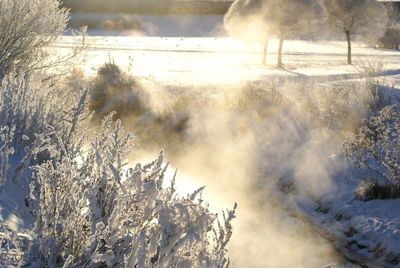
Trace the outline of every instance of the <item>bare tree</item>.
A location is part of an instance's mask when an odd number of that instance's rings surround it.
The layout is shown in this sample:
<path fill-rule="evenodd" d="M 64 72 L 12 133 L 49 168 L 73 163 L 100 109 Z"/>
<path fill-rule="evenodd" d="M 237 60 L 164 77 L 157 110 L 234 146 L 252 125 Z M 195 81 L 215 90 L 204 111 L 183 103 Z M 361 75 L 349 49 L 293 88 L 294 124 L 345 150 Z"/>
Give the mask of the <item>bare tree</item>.
<path fill-rule="evenodd" d="M 267 58 L 269 39 L 272 34 L 277 35 L 279 39 L 278 62 L 278 67 L 282 67 L 283 41 L 290 37 L 296 37 L 301 33 L 307 30 L 307 25 L 311 25 L 315 17 L 316 11 L 316 7 L 319 7 L 318 2 L 309 0 L 298 0 L 294 1 L 290 0 L 236 0 L 232 5 L 225 18 L 225 26 L 230 34 L 242 38 L 250 33 L 254 33 L 257 38 L 266 40 L 264 48 L 263 59 L 263 64 L 265 64 Z"/>
<path fill-rule="evenodd" d="M 385 7 L 380 3 L 375 0 L 322 0 L 325 8 L 328 24 L 335 30 L 337 30 L 345 34 L 348 47 L 347 63 L 352 65 L 352 48 L 351 43 L 353 35 L 367 36 L 372 34 L 382 36 L 384 33 L 387 20 L 387 13 Z"/>
<path fill-rule="evenodd" d="M 24 71 L 42 68 L 46 65 L 53 65 L 48 62 L 44 63 L 48 55 L 46 48 L 56 40 L 65 31 L 69 17 L 68 10 L 60 7 L 60 2 L 56 0 L 0 0 L 0 79 L 6 74 L 13 70 L 24 70 Z M 56 61 L 63 62 L 72 55 L 68 55 Z"/>
<path fill-rule="evenodd" d="M 317 12 L 316 11 L 318 7 L 318 2 L 310 0 L 299 0 L 295 1 L 289 0 L 280 0 L 278 1 L 274 1 L 273 4 L 269 5 L 270 10 L 269 11 L 270 21 L 273 32 L 278 36 L 279 42 L 278 56 L 277 65 L 279 68 L 283 67 L 283 63 L 282 59 L 284 39 L 285 40 L 290 37 L 296 37 L 301 33 L 306 31 L 307 27 L 312 25 L 316 17 Z"/>
<path fill-rule="evenodd" d="M 269 41 L 271 34 L 272 34 L 269 27 L 269 16 L 266 16 L 263 11 L 269 9 L 265 7 L 273 1 L 270 0 L 236 0 L 231 6 L 224 18 L 225 27 L 230 36 L 236 37 L 242 39 L 247 39 L 253 41 L 263 40 L 264 46 L 262 64 L 266 65 L 267 60 Z"/>

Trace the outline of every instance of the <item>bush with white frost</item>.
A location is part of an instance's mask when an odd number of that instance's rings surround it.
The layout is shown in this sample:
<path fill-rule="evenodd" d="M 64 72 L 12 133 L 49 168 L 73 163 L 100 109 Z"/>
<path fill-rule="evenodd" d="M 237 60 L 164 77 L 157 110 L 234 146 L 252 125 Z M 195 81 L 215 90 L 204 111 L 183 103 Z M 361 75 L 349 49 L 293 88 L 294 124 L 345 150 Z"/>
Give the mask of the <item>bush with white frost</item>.
<path fill-rule="evenodd" d="M 50 125 L 58 130 L 62 130 L 65 126 L 66 115 L 78 101 L 80 97 L 80 93 L 71 91 L 64 87 L 56 86 L 56 80 L 46 80 L 41 74 L 28 75 L 11 73 L 3 79 L 0 89 L 0 125 L 9 126 L 15 126 L 18 138 L 17 142 L 21 142 L 22 134 L 32 139 L 35 133 L 41 133 L 46 129 L 46 125 Z"/>
<path fill-rule="evenodd" d="M 112 115 L 106 117 L 98 134 L 92 134 L 88 127 L 90 115 L 87 90 L 69 102 L 53 87 L 54 83 L 38 82 L 40 77 L 32 76 L 25 77 L 14 75 L 6 78 L 1 86 L 0 126 L 0 175 L 2 179 L 12 181 L 1 184 L 11 187 L 18 177 L 24 176 L 24 182 L 31 180 L 31 191 L 25 200 L 35 217 L 35 225 L 32 235 L 33 239 L 28 251 L 16 249 L 17 256 L 23 256 L 20 264 L 29 267 L 165 267 L 227 267 L 230 263 L 226 256 L 227 244 L 232 234 L 231 222 L 235 216 L 235 210 L 225 212 L 221 223 L 201 199 L 202 188 L 187 197 L 179 197 L 175 191 L 173 179 L 169 187 L 163 184 L 164 175 L 168 165 L 164 165 L 162 155 L 155 161 L 147 165 L 127 166 L 126 162 L 135 136 L 124 131 L 120 121 L 113 122 Z M 15 234 L 11 230 L 6 241 L 13 241 Z M 0 254 L 11 254 L 12 252 L 2 249 Z M 9 161 L 14 152 L 13 164 Z M 36 90 L 38 86 L 42 86 L 42 90 Z"/>
<path fill-rule="evenodd" d="M 387 185 L 390 185 L 395 192 L 400 193 L 400 160 L 399 156 L 400 148 L 400 141 L 399 137 L 400 133 L 400 105 L 396 104 L 394 105 L 385 107 L 379 112 L 377 116 L 373 117 L 367 121 L 365 121 L 357 133 L 346 145 L 347 153 L 354 161 L 357 166 L 368 169 L 378 176 L 385 179 Z"/>
<path fill-rule="evenodd" d="M 165 173 L 168 166 L 163 163 L 163 154 L 154 162 L 143 166 L 139 164 L 134 168 L 125 166 L 134 136 L 124 131 L 119 120 L 114 124 L 111 115 L 104 119 L 101 131 L 91 143 L 90 150 L 77 152 L 64 151 L 64 146 L 59 139 L 50 138 L 56 133 L 45 134 L 40 147 L 51 152 L 53 159 L 35 167 L 36 172 L 31 202 L 35 208 L 36 223 L 34 231 L 34 238 L 29 253 L 25 256 L 24 265 L 58 267 L 105 267 L 226 267 L 230 264 L 226 256 L 226 246 L 232 234 L 231 222 L 235 215 L 235 210 L 224 212 L 224 221 L 218 224 L 218 228 L 214 229 L 215 215 L 210 212 L 201 199 L 202 188 L 185 198 L 176 195 L 173 179 L 169 187 L 165 187 L 163 182 Z M 58 141 L 51 144 L 51 140 Z"/>
<path fill-rule="evenodd" d="M 90 89 L 90 109 L 96 112 L 96 115 L 101 118 L 113 111 L 115 111 L 119 117 L 143 114 L 146 110 L 146 97 L 142 86 L 132 77 L 128 74 L 122 71 L 120 67 L 114 63 L 110 62 L 111 63 L 106 63 L 100 67 Z"/>
<path fill-rule="evenodd" d="M 38 162 L 47 159 L 47 153 L 43 152 L 40 153 L 32 151 L 33 145 L 37 142 L 36 135 L 47 131 L 49 126 L 57 133 L 67 147 L 72 150 L 72 144 L 75 143 L 75 135 L 80 136 L 84 135 L 83 131 L 88 125 L 87 119 L 85 122 L 85 126 L 77 130 L 77 123 L 81 117 L 89 118 L 90 114 L 86 109 L 87 103 L 87 91 L 75 92 L 63 87 L 55 87 L 56 83 L 52 79 L 48 80 L 43 80 L 43 76 L 39 74 L 23 75 L 18 75 L 12 73 L 5 77 L 0 85 L 0 159 L 2 168 L 0 172 L 1 179 L 0 184 L 0 192 L 7 185 L 7 178 L 12 178 L 14 182 L 18 182 L 24 176 L 25 176 L 31 161 Z M 8 162 L 12 162 L 13 166 L 11 168 Z M 35 156 L 38 159 L 31 159 Z"/>
<path fill-rule="evenodd" d="M 60 7 L 60 1 L 56 0 L 0 0 L 0 80 L 5 75 L 13 71 L 30 71 L 63 64 L 76 57 L 84 48 L 85 38 L 82 38 L 82 44 L 75 46 L 72 52 L 65 55 L 59 55 L 50 57 L 48 47 L 62 35 L 66 29 L 69 17 L 69 13 L 67 9 Z"/>
<path fill-rule="evenodd" d="M 44 48 L 57 39 L 60 34 L 62 34 L 66 26 L 68 18 L 68 13 L 66 9 L 59 9 L 60 3 L 56 0 L 0 0 L 0 77 L 15 68 L 20 69 L 33 68 L 38 67 L 45 56 Z"/>

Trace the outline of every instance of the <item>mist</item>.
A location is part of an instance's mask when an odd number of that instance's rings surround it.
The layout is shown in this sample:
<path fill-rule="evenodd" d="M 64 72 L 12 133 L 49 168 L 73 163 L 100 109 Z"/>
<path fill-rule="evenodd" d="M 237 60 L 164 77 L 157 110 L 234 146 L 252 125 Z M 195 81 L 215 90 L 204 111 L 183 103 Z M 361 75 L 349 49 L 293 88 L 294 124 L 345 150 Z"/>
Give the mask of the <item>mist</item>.
<path fill-rule="evenodd" d="M 124 120 L 137 135 L 139 140 L 132 162 L 152 159 L 162 148 L 171 166 L 169 177 L 178 169 L 177 186 L 179 194 L 186 195 L 205 185 L 204 199 L 210 204 L 210 208 L 215 214 L 233 206 L 234 202 L 238 203 L 237 218 L 234 223 L 234 234 L 230 246 L 230 257 L 235 267 L 321 267 L 334 263 L 343 263 L 344 260 L 329 241 L 319 235 L 308 222 L 291 216 L 275 192 L 290 192 L 287 202 L 305 195 L 317 201 L 322 195 L 336 192 L 331 178 L 344 169 L 343 159 L 338 156 L 346 130 L 332 127 L 328 123 L 314 120 L 315 113 L 324 118 L 325 112 L 334 106 L 338 109 L 357 109 L 356 100 L 360 98 L 361 91 L 354 90 L 348 85 L 338 85 L 341 91 L 353 91 L 354 96 L 349 98 L 345 104 L 333 103 L 327 90 L 314 94 L 316 90 L 321 91 L 321 85 L 289 82 L 278 84 L 272 82 L 262 83 L 243 83 L 217 87 L 165 88 L 161 90 L 159 84 L 142 81 L 145 93 L 143 99 L 147 105 L 147 112 L 138 116 L 125 115 Z M 346 122 L 348 118 L 332 117 L 331 121 Z M 359 117 L 367 107 L 359 106 Z"/>
<path fill-rule="evenodd" d="M 343 264 L 347 262 L 330 241 L 324 237 L 306 220 L 292 216 L 286 203 L 282 203 L 282 195 L 290 205 L 301 204 L 301 196 L 306 196 L 317 202 L 323 195 L 335 193 L 336 189 L 332 177 L 345 170 L 345 163 L 340 154 L 344 137 L 359 125 L 358 121 L 366 111 L 364 100 L 369 100 L 368 92 L 362 92 L 350 85 L 332 85 L 328 87 L 310 82 L 286 81 L 270 79 L 265 82 L 245 82 L 208 85 L 194 81 L 192 85 L 164 85 L 147 78 L 135 77 L 141 91 L 129 93 L 138 95 L 144 110 L 138 114 L 125 113 L 121 116 L 126 125 L 137 134 L 138 142 L 135 152 L 131 159 L 131 163 L 151 161 L 162 149 L 170 163 L 169 179 L 177 171 L 177 190 L 182 195 L 188 194 L 205 185 L 204 198 L 210 205 L 211 211 L 218 213 L 238 203 L 237 217 L 234 222 L 234 232 L 229 249 L 229 255 L 234 267 L 322 267 L 334 264 Z M 250 11 L 239 16 L 230 18 L 230 13 L 225 18 L 225 25 L 230 35 L 249 43 L 264 44 L 270 26 L 259 18 L 266 14 L 262 2 L 249 7 Z M 330 91 L 332 87 L 349 96 L 346 100 L 333 98 Z M 114 104 L 112 99 L 108 99 L 108 108 L 120 106 L 118 102 Z M 225 35 L 224 29 L 218 35 Z"/>
<path fill-rule="evenodd" d="M 124 113 L 120 115 L 125 125 L 137 134 L 137 145 L 130 163 L 149 162 L 162 150 L 170 164 L 168 177 L 172 178 L 177 168 L 177 190 L 182 195 L 188 195 L 202 186 L 206 186 L 203 197 L 210 205 L 211 211 L 218 213 L 238 203 L 237 217 L 234 222 L 234 233 L 229 248 L 229 256 L 234 267 L 322 267 L 332 264 L 344 264 L 348 261 L 339 253 L 330 240 L 323 236 L 305 219 L 296 218 L 287 208 L 303 202 L 303 195 L 317 202 L 323 195 L 335 193 L 336 188 L 332 178 L 345 170 L 345 164 L 340 152 L 346 136 L 356 128 L 367 111 L 370 97 L 363 81 L 347 84 L 320 84 L 310 80 L 276 78 L 271 76 L 264 82 L 213 83 L 219 78 L 214 77 L 208 81 L 192 80 L 192 84 L 163 84 L 150 77 L 132 76 L 137 86 L 122 95 L 124 99 L 129 99 L 130 94 L 136 96 L 144 110 L 136 114 Z M 107 109 L 102 115 L 123 106 L 115 98 L 107 98 Z M 247 33 L 248 40 L 255 41 L 257 27 Z M 160 66 L 164 63 L 158 59 L 154 62 L 147 59 L 149 65 L 156 63 Z M 221 79 L 231 80 L 228 76 L 233 74 L 227 71 Z M 224 53 L 213 54 L 216 59 Z M 113 92 L 114 97 L 122 93 Z M 123 104 L 133 106 L 137 103 Z M 191 76 L 190 69 L 186 75 Z M 144 67 L 139 64 L 136 68 Z"/>

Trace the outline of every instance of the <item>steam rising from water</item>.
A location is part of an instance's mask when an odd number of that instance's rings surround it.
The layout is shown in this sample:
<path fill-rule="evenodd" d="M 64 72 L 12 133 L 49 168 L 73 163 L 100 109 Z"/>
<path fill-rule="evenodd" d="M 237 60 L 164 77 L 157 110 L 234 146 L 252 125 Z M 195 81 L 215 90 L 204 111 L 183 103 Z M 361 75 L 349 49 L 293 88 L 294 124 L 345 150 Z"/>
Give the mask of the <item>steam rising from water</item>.
<path fill-rule="evenodd" d="M 272 193 L 278 192 L 281 181 L 294 186 L 295 194 L 286 196 L 289 202 L 291 198 L 301 199 L 305 195 L 314 200 L 325 194 L 334 192 L 335 188 L 331 178 L 337 171 L 342 170 L 342 164 L 335 155 L 341 146 L 342 136 L 331 128 L 326 120 L 339 105 L 362 113 L 364 107 L 357 107 L 348 93 L 344 99 L 337 94 L 335 99 L 321 85 L 313 86 L 296 83 L 281 84 L 272 82 L 264 84 L 235 84 L 206 87 L 202 84 L 184 88 L 163 86 L 146 79 L 139 82 L 143 89 L 134 99 L 139 99 L 147 111 L 141 114 L 127 115 L 123 118 L 126 124 L 138 134 L 139 142 L 134 161 L 154 158 L 161 148 L 165 150 L 166 157 L 178 171 L 177 182 L 178 191 L 187 194 L 206 184 L 204 199 L 210 203 L 211 210 L 218 212 L 226 208 L 231 208 L 234 202 L 239 204 L 233 237 L 230 246 L 230 256 L 236 267 L 318 267 L 343 261 L 329 242 L 319 237 L 313 229 L 301 221 L 291 218 L 283 209 Z M 364 103 L 358 95 L 358 103 Z M 342 100 L 349 103 L 335 103 Z"/>
<path fill-rule="evenodd" d="M 194 144 L 185 150 L 182 157 L 172 160 L 185 176 L 189 176 L 196 186 L 207 185 L 205 198 L 210 201 L 212 208 L 216 211 L 229 207 L 235 201 L 239 202 L 238 217 L 235 223 L 235 231 L 230 250 L 230 255 L 236 267 L 321 267 L 326 264 L 336 261 L 335 252 L 327 243 L 321 239 L 315 238 L 315 234 L 299 221 L 295 221 L 271 202 L 267 192 L 263 192 L 256 183 L 274 183 L 267 178 L 262 182 L 257 182 L 259 166 L 264 161 L 269 161 L 269 159 L 257 159 L 256 136 L 250 131 L 236 135 L 231 132 L 231 115 L 226 114 L 217 116 L 212 112 L 205 112 L 195 124 L 202 124 L 201 129 L 206 132 L 203 137 L 198 139 Z M 233 117 L 243 120 L 237 114 Z"/>
<path fill-rule="evenodd" d="M 148 112 L 139 116 L 126 116 L 125 121 L 138 135 L 140 143 L 134 160 L 153 159 L 161 148 L 165 149 L 166 157 L 178 171 L 177 182 L 178 191 L 185 194 L 205 185 L 204 199 L 210 203 L 212 211 L 218 212 L 226 208 L 231 208 L 234 202 L 238 202 L 237 218 L 234 222 L 234 232 L 230 247 L 230 257 L 235 267 L 322 267 L 328 264 L 342 262 L 341 258 L 329 242 L 319 237 L 314 230 L 305 223 L 290 217 L 271 193 L 278 191 L 278 181 L 287 181 L 295 186 L 298 197 L 305 195 L 316 200 L 322 195 L 336 191 L 331 178 L 337 171 L 342 169 L 342 163 L 334 156 L 341 143 L 341 138 L 329 129 L 316 126 L 303 102 L 307 102 L 297 90 L 299 85 L 279 86 L 277 91 L 263 92 L 259 95 L 247 95 L 248 85 L 227 85 L 216 88 L 198 88 L 198 82 L 216 83 L 246 79 L 252 77 L 265 75 L 265 69 L 253 66 L 261 61 L 261 46 L 257 46 L 252 53 L 240 47 L 235 47 L 230 40 L 215 44 L 219 53 L 215 53 L 215 47 L 210 51 L 200 46 L 201 53 L 183 53 L 175 51 L 176 40 L 164 41 L 162 50 L 156 44 L 161 40 L 149 38 L 143 46 L 140 40 L 126 39 L 120 50 L 112 51 L 115 59 L 131 60 L 126 56 L 134 40 L 137 51 L 132 57 L 136 75 L 144 77 L 154 73 L 160 76 L 172 68 L 176 69 L 174 76 L 194 81 L 197 87 L 169 90 L 148 80 L 140 82 L 146 90 L 145 101 Z M 262 45 L 266 38 L 268 25 L 259 20 L 259 14 L 255 13 L 226 22 L 232 26 L 227 31 L 231 34 Z M 190 41 L 182 39 L 179 43 L 186 49 L 194 46 L 185 43 Z M 103 62 L 101 55 L 95 54 L 89 59 Z M 314 52 L 315 44 L 300 52 Z M 270 44 L 270 51 L 276 51 L 276 41 Z M 270 76 L 274 75 L 281 70 L 268 70 Z M 149 43 L 159 50 L 149 52 Z M 303 63 L 295 60 L 296 65 L 306 63 L 306 58 L 302 56 Z M 325 106 L 326 99 L 315 101 Z M 291 50 L 297 52 L 299 43 L 292 43 L 296 49 Z M 312 67 L 317 66 L 313 58 Z"/>
<path fill-rule="evenodd" d="M 321 238 L 305 223 L 290 217 L 279 205 L 276 199 L 270 193 L 277 190 L 279 180 L 284 179 L 293 180 L 297 193 L 305 194 L 316 200 L 322 195 L 336 190 L 330 178 L 336 171 L 341 169 L 341 163 L 333 155 L 341 145 L 338 136 L 326 128 L 311 127 L 308 113 L 295 105 L 300 102 L 284 96 L 262 106 L 257 105 L 257 98 L 265 98 L 265 96 L 248 96 L 246 92 L 251 89 L 246 85 L 236 85 L 228 89 L 220 88 L 216 97 L 215 91 L 202 89 L 201 93 L 195 89 L 186 89 L 185 96 L 186 105 L 179 106 L 189 118 L 183 131 L 172 139 L 164 138 L 170 134 L 159 130 L 144 130 L 137 126 L 132 127 L 138 132 L 139 138 L 150 135 L 141 144 L 138 158 L 156 155 L 159 148 L 165 148 L 167 157 L 178 170 L 177 183 L 178 191 L 188 193 L 206 184 L 205 200 L 209 202 L 212 210 L 216 212 L 229 207 L 236 201 L 239 205 L 233 239 L 230 246 L 230 255 L 235 267 L 318 267 L 343 261 L 333 247 L 325 240 Z M 171 112 L 175 109 L 170 96 L 158 96 L 158 106 L 152 101 L 152 106 L 160 108 L 164 100 Z M 279 88 L 283 94 L 290 89 L 296 85 L 291 85 Z M 204 99 L 199 106 L 199 98 L 209 96 Z M 272 101 L 274 92 L 267 95 Z M 175 96 L 178 103 L 179 97 Z"/>

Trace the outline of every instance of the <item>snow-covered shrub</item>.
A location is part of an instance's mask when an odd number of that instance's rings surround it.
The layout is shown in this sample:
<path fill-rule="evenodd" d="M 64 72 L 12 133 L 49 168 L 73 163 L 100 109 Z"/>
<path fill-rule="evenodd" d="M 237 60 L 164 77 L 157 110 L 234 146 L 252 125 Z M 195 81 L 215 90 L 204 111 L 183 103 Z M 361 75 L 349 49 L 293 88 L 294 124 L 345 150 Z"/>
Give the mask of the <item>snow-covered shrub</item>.
<path fill-rule="evenodd" d="M 119 120 L 114 123 L 110 114 L 103 121 L 101 130 L 91 143 L 90 148 L 85 151 L 65 151 L 61 139 L 50 137 L 58 134 L 54 132 L 45 134 L 40 147 L 45 147 L 52 155 L 52 160 L 36 166 L 36 180 L 33 184 L 32 201 L 37 219 L 34 231 L 34 238 L 29 252 L 24 259 L 24 265 L 42 267 L 159 267 L 226 267 L 230 264 L 226 256 L 226 246 L 232 234 L 231 222 L 235 216 L 235 209 L 224 214 L 223 222 L 219 222 L 214 214 L 210 213 L 201 198 L 202 188 L 187 197 L 179 197 L 174 187 L 175 177 L 168 188 L 164 184 L 164 177 L 168 164 L 163 164 L 163 153 L 155 161 L 146 165 L 137 165 L 133 168 L 125 165 L 134 137 L 133 133 L 126 133 Z M 214 225 L 216 219 L 218 224 L 215 230 Z"/>
<path fill-rule="evenodd" d="M 69 88 L 74 91 L 77 91 L 89 88 L 89 80 L 85 74 L 84 70 L 83 69 L 78 67 L 74 67 L 71 71 L 70 69 L 70 73 L 62 78 L 62 82 Z"/>
<path fill-rule="evenodd" d="M 60 8 L 60 2 L 57 0 L 0 0 L 0 79 L 4 75 L 15 69 L 20 70 L 25 70 L 35 68 L 39 68 L 47 54 L 45 47 L 55 41 L 65 30 L 68 18 L 68 12 L 65 8 Z"/>
<path fill-rule="evenodd" d="M 400 148 L 400 141 L 399 137 L 400 133 L 400 107 L 399 103 L 394 105 L 385 107 L 379 112 L 377 116 L 373 117 L 367 121 L 365 120 L 355 136 L 346 143 L 346 150 L 348 155 L 358 167 L 366 168 L 375 174 L 385 179 L 388 185 L 389 185 L 398 192 L 400 191 L 400 160 L 399 156 Z"/>
<path fill-rule="evenodd" d="M 299 83 L 296 85 L 289 84 L 288 87 L 294 87 L 287 95 L 293 105 L 299 108 L 304 118 L 308 123 L 309 127 L 314 128 L 328 128 L 337 131 L 353 131 L 360 123 L 360 117 L 364 117 L 369 108 L 370 102 L 370 97 L 368 89 L 366 90 L 364 84 L 355 83 L 326 85 L 322 87 L 303 83 Z"/>
<path fill-rule="evenodd" d="M 111 112 L 115 111 L 117 117 L 125 122 L 129 122 L 130 126 L 139 134 L 141 141 L 144 146 L 148 146 L 164 147 L 167 141 L 174 141 L 182 139 L 188 127 L 189 115 L 189 110 L 193 108 L 199 99 L 186 89 L 184 94 L 178 90 L 172 93 L 151 80 L 137 79 L 122 70 L 119 66 L 114 63 L 106 63 L 98 70 L 98 74 L 91 83 L 90 92 L 90 110 L 94 111 L 98 121 Z"/>
<path fill-rule="evenodd" d="M 108 116 L 103 122 L 101 130 L 94 138 L 90 132 L 87 90 L 75 95 L 68 91 L 61 90 L 53 80 L 42 81 L 41 77 L 32 74 L 26 76 L 8 75 L 1 84 L 0 129 L 1 177 L 9 180 L 24 176 L 24 183 L 31 181 L 31 191 L 25 201 L 31 210 L 36 220 L 32 243 L 28 252 L 24 254 L 23 263 L 35 267 L 47 266 L 51 267 L 60 266 L 71 267 L 114 265 L 129 267 L 156 267 L 185 266 L 222 267 L 227 266 L 226 247 L 232 233 L 230 222 L 234 217 L 234 211 L 228 211 L 222 223 L 215 225 L 218 220 L 208 209 L 201 199 L 201 190 L 185 198 L 177 196 L 172 182 L 170 187 L 163 186 L 163 177 L 166 169 L 161 156 L 157 161 L 144 166 L 138 165 L 134 168 L 125 166 L 134 136 L 124 132 L 120 120 L 114 126 L 112 116 Z M 14 151 L 16 155 L 12 165 L 7 164 Z"/>
<path fill-rule="evenodd" d="M 143 88 L 135 81 L 135 79 L 122 71 L 119 66 L 114 63 L 106 63 L 99 69 L 90 91 L 90 109 L 96 112 L 100 119 L 101 118 L 113 111 L 116 111 L 118 117 L 129 115 L 136 115 L 143 114 L 146 110 Z"/>
<path fill-rule="evenodd" d="M 5 267 L 15 267 L 21 259 L 22 253 L 24 249 L 24 245 L 26 241 L 23 241 L 24 237 L 18 235 L 18 233 L 12 230 L 6 225 L 0 221 L 0 263 Z"/>
<path fill-rule="evenodd" d="M 56 131 L 60 133 L 64 143 L 69 144 L 72 140 L 72 136 L 77 127 L 77 122 L 83 118 L 90 116 L 87 109 L 88 99 L 88 94 L 86 90 L 76 91 L 63 87 L 55 80 L 45 80 L 41 74 L 21 75 L 16 75 L 12 73 L 4 78 L 0 86 L 0 125 L 3 126 L 15 127 L 15 135 L 14 144 L 20 145 L 18 149 L 22 149 L 28 145 L 26 141 L 34 142 L 35 134 L 45 132 L 49 125 Z"/>
<path fill-rule="evenodd" d="M 39 146 L 40 140 L 40 133 L 55 132 L 58 134 L 58 138 L 62 140 L 66 150 L 73 150 L 80 145 L 78 137 L 84 136 L 90 116 L 90 114 L 87 108 L 88 100 L 87 91 L 74 92 L 60 86 L 52 80 L 43 81 L 43 76 L 39 74 L 23 75 L 10 74 L 4 78 L 0 86 L 0 163 L 1 167 L 0 176 L 1 177 L 0 188 L 3 188 L 6 182 L 6 178 L 11 178 L 16 182 L 29 171 L 29 167 L 32 161 L 37 162 L 44 161 L 49 158 L 48 152 Z M 84 124 L 85 124 L 78 129 L 78 124 Z"/>
<path fill-rule="evenodd" d="M 11 128 L 7 126 L 5 126 L 0 128 L 0 193 L 4 190 L 4 186 L 6 182 L 6 180 L 8 176 L 8 171 L 10 167 L 9 161 L 10 159 L 10 155 L 14 155 L 14 149 L 12 145 L 13 137 L 14 139 L 15 125 Z"/>
<path fill-rule="evenodd" d="M 270 116 L 277 110 L 282 109 L 285 104 L 286 99 L 277 86 L 272 84 L 249 84 L 243 88 L 239 97 L 238 98 L 238 110 L 252 110 L 257 112 L 257 114 L 263 117 Z"/>

